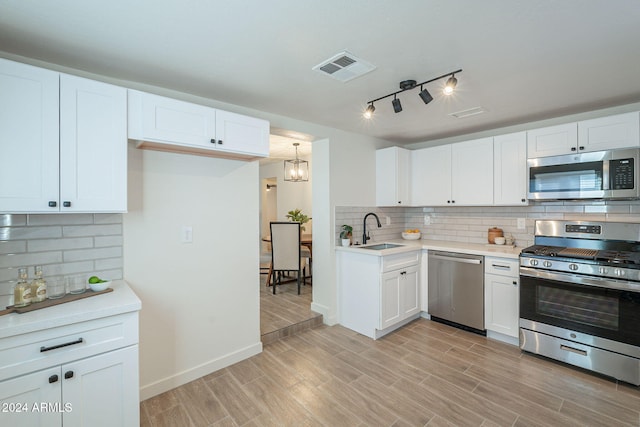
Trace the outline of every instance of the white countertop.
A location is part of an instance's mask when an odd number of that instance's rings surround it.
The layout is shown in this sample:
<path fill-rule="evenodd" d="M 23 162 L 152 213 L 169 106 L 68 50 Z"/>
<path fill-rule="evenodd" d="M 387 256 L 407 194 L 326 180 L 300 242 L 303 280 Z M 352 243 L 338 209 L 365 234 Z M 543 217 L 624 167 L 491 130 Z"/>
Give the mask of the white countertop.
<path fill-rule="evenodd" d="M 340 246 L 336 246 L 336 251 L 346 251 L 372 255 L 375 256 L 383 256 L 417 250 L 438 250 L 478 255 L 517 259 L 522 249 L 521 247 L 515 247 L 502 245 L 482 244 L 432 240 L 413 240 L 396 239 L 392 240 L 386 240 L 383 242 L 373 242 L 366 245 L 344 247 Z M 368 246 L 376 245 L 381 243 L 392 243 L 402 245 L 401 247 L 378 250 L 365 249 Z"/>
<path fill-rule="evenodd" d="M 120 314 L 128 312 L 141 310 L 141 301 L 124 280 L 112 281 L 113 292 L 106 293 L 25 313 L 21 314 L 11 313 L 0 317 L 0 339 L 12 336 L 36 331 Z"/>

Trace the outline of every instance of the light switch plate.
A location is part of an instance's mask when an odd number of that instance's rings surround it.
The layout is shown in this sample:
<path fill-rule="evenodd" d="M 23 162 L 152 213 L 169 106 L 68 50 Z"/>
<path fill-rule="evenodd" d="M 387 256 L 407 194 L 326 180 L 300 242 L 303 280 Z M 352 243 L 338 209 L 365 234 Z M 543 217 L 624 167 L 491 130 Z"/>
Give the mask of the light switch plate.
<path fill-rule="evenodd" d="M 526 227 L 526 222 L 525 218 L 517 218 L 517 228 L 520 229 L 525 229 Z"/>
<path fill-rule="evenodd" d="M 386 216 L 386 225 L 391 225 L 391 220 L 389 216 Z"/>
<path fill-rule="evenodd" d="M 431 217 L 427 215 L 425 215 L 424 218 L 424 225 L 430 225 L 431 223 Z"/>

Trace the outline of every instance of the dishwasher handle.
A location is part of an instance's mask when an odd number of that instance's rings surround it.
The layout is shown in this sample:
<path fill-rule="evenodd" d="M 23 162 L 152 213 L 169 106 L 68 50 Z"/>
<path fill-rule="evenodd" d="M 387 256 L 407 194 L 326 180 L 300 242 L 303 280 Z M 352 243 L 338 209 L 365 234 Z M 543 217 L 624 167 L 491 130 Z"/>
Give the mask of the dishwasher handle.
<path fill-rule="evenodd" d="M 462 263 L 479 265 L 482 264 L 482 259 L 476 258 L 467 258 L 448 256 L 436 254 L 433 254 L 429 257 L 436 259 L 457 262 Z"/>

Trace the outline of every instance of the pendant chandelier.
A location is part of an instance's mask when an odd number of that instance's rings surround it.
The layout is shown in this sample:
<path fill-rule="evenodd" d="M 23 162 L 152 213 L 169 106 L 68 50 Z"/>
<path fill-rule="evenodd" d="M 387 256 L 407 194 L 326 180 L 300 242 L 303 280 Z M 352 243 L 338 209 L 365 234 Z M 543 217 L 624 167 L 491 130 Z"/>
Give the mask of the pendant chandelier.
<path fill-rule="evenodd" d="M 298 149 L 299 143 L 293 143 L 294 148 L 295 146 L 296 154 L 295 159 L 289 160 L 284 160 L 284 181 L 297 182 L 305 182 L 309 180 L 309 170 L 308 161 L 304 160 L 300 160 L 298 157 Z"/>

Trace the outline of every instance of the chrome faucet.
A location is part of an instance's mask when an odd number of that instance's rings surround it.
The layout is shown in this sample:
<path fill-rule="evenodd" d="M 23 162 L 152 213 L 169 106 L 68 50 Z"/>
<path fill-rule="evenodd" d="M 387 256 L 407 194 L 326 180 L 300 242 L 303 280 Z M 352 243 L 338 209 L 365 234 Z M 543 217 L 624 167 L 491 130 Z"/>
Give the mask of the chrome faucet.
<path fill-rule="evenodd" d="M 382 226 L 378 217 L 375 213 L 372 212 L 368 213 L 364 216 L 363 225 L 363 237 L 362 244 L 366 244 L 367 242 L 370 238 L 367 233 L 366 228 L 366 223 L 367 217 L 371 215 L 375 217 L 377 224 L 378 228 L 381 228 Z"/>

